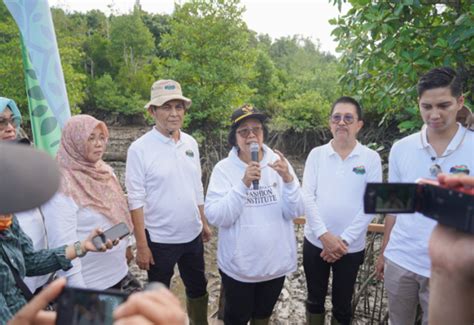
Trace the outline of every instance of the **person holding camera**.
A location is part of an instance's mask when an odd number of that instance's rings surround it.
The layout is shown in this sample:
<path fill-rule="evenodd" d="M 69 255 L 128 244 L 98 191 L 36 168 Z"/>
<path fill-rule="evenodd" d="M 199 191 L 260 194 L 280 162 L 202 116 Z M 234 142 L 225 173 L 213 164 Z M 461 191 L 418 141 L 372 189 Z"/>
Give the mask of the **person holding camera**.
<path fill-rule="evenodd" d="M 351 302 L 358 271 L 364 260 L 364 252 L 367 229 L 372 217 L 364 213 L 363 204 L 363 193 L 368 182 L 380 182 L 382 178 L 382 168 L 379 154 L 357 142 L 357 135 L 363 126 L 362 109 L 359 103 L 353 98 L 344 96 L 336 100 L 331 109 L 329 123 L 333 138 L 328 144 L 314 148 L 307 158 L 303 178 L 303 191 L 305 199 L 307 222 L 304 229 L 305 235 L 303 249 L 303 264 L 306 277 L 308 296 L 306 303 L 307 317 L 307 324 L 324 324 L 325 316 L 325 304 L 329 278 L 331 268 L 333 273 L 332 288 L 332 324 L 350 324 L 352 317 L 352 309 Z"/>
<path fill-rule="evenodd" d="M 433 231 L 429 243 L 429 252 L 432 264 L 430 282 L 429 313 L 429 325 L 455 324 L 474 324 L 474 311 L 473 307 L 474 301 L 474 235 L 458 231 L 438 223 Z M 474 196 L 474 176 L 467 176 L 462 174 L 454 175 L 440 174 L 438 177 L 439 185 L 456 189 L 461 186 L 471 189 Z"/>
<path fill-rule="evenodd" d="M 224 323 L 242 325 L 251 320 L 251 324 L 267 324 L 282 289 L 286 275 L 296 270 L 296 243 L 293 223 L 293 219 L 304 214 L 304 204 L 298 180 L 291 166 L 281 152 L 271 149 L 264 144 L 268 132 L 265 124 L 266 116 L 254 107 L 245 105 L 233 112 L 231 119 L 232 123 L 228 137 L 228 141 L 232 148 L 227 158 L 220 161 L 214 168 L 211 176 L 206 198 L 205 209 L 209 222 L 219 228 L 218 252 L 217 261 L 222 280 L 225 298 Z"/>
<path fill-rule="evenodd" d="M 11 143 L 24 144 L 30 144 L 27 138 L 19 139 L 19 133 L 22 121 L 21 114 L 14 100 L 0 96 L 0 141 L 6 141 Z M 44 222 L 40 208 L 35 208 L 30 210 L 15 213 L 16 216 L 21 228 L 32 241 L 34 250 L 44 249 L 48 248 Z M 30 277 L 25 277 L 24 280 L 30 291 L 34 292 L 41 289 L 41 288 L 48 280 L 53 275 L 49 274 Z"/>
<path fill-rule="evenodd" d="M 417 85 L 419 110 L 424 125 L 420 131 L 398 141 L 391 148 L 389 158 L 389 182 L 403 182 L 412 183 L 420 178 L 435 179 L 440 172 L 471 175 L 474 171 L 474 156 L 471 151 L 474 146 L 474 133 L 456 122 L 457 113 L 461 110 L 464 104 L 463 89 L 461 79 L 450 67 L 434 68 L 422 76 Z M 428 247 L 429 239 L 437 221 L 424 217 L 418 213 L 412 214 L 387 215 L 385 219 L 385 232 L 381 252 L 376 265 L 377 277 L 383 280 L 387 291 L 390 322 L 394 325 L 415 323 L 417 306 L 419 302 L 423 313 L 422 324 L 428 324 L 429 307 L 431 264 Z"/>
<path fill-rule="evenodd" d="M 119 223 L 125 223 L 131 232 L 133 227 L 124 193 L 111 167 L 102 160 L 109 134 L 106 125 L 102 122 L 89 115 L 77 115 L 70 118 L 62 131 L 61 143 L 56 158 L 62 175 L 60 189 L 57 194 L 42 207 L 44 213 L 48 239 L 51 248 L 84 240 L 92 229 L 97 228 L 106 230 Z M 127 241 L 123 239 L 117 246 L 103 254 L 93 253 L 87 254 L 78 247 L 77 255 L 84 258 L 73 261 L 73 268 L 64 273 L 58 273 L 67 277 L 69 285 L 95 289 L 104 289 L 113 288 L 129 293 L 142 289 L 141 285 L 129 271 L 126 255 Z"/>

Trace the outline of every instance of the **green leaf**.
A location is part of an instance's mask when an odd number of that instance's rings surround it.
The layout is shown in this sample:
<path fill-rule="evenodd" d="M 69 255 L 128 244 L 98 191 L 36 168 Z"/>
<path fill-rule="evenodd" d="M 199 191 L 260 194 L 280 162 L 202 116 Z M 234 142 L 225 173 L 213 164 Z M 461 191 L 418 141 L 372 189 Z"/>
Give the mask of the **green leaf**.
<path fill-rule="evenodd" d="M 46 113 L 48 111 L 48 107 L 44 105 L 39 105 L 35 107 L 32 113 L 34 117 L 40 117 Z"/>
<path fill-rule="evenodd" d="M 61 140 L 58 140 L 53 142 L 50 144 L 51 149 L 52 148 L 53 148 L 59 145 L 60 141 Z"/>
<path fill-rule="evenodd" d="M 27 69 L 26 72 L 30 78 L 34 79 L 35 81 L 37 78 L 35 71 L 32 69 Z"/>
<path fill-rule="evenodd" d="M 41 128 L 40 132 L 41 136 L 44 136 L 54 131 L 58 124 L 56 118 L 54 117 L 48 117 L 43 120 L 41 124 Z"/>
<path fill-rule="evenodd" d="M 39 86 L 33 86 L 32 88 L 28 89 L 28 96 L 36 100 L 44 100 L 43 92 Z"/>

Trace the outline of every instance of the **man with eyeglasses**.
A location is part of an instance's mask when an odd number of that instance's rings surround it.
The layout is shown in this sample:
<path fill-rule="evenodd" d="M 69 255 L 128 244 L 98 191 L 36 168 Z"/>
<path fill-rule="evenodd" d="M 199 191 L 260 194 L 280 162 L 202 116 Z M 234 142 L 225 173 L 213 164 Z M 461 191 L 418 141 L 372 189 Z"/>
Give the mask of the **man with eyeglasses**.
<path fill-rule="evenodd" d="M 421 130 L 396 142 L 391 149 L 389 157 L 389 182 L 414 182 L 420 178 L 435 179 L 440 172 L 455 174 L 465 173 L 473 176 L 474 162 L 474 133 L 455 121 L 457 114 L 464 105 L 463 89 L 461 79 L 453 69 L 446 67 L 433 69 L 421 77 L 417 86 L 419 111 L 424 124 Z M 422 324 L 428 324 L 429 283 L 431 272 L 431 263 L 428 249 L 430 236 L 436 224 L 434 220 L 425 217 L 418 213 L 412 214 L 387 215 L 385 219 L 385 231 L 383 243 L 376 267 L 378 278 L 383 279 L 388 298 L 389 315 L 391 324 L 413 324 L 416 317 L 417 304 L 421 305 L 422 313 Z"/>
<path fill-rule="evenodd" d="M 192 324 L 207 324 L 207 310 L 208 296 L 206 287 L 207 283 L 204 272 L 204 258 L 203 241 L 210 240 L 211 232 L 204 214 L 204 200 L 199 151 L 197 142 L 189 135 L 181 131 L 186 110 L 191 106 L 191 100 L 183 96 L 180 84 L 172 80 L 159 80 L 154 83 L 151 89 L 151 100 L 144 106 L 153 117 L 155 122 L 153 129 L 132 143 L 128 151 L 126 170 L 126 185 L 136 241 L 137 249 L 136 261 L 138 266 L 148 272 L 148 281 L 163 283 L 169 287 L 176 263 L 186 289 L 188 315 Z"/>
<path fill-rule="evenodd" d="M 340 97 L 332 106 L 329 120 L 330 128 L 333 138 L 328 144 L 314 148 L 309 155 L 306 162 L 303 179 L 303 192 L 305 200 L 307 222 L 304 229 L 305 235 L 303 250 L 303 264 L 306 276 L 308 295 L 306 303 L 307 317 L 307 324 L 324 324 L 325 316 L 325 300 L 327 292 L 330 269 L 333 273 L 332 284 L 332 324 L 350 324 L 352 316 L 351 302 L 359 266 L 363 264 L 366 232 L 372 217 L 363 212 L 363 194 L 367 182 L 381 182 L 382 178 L 381 160 L 378 153 L 357 142 L 357 134 L 363 126 L 361 105 L 352 97 Z"/>

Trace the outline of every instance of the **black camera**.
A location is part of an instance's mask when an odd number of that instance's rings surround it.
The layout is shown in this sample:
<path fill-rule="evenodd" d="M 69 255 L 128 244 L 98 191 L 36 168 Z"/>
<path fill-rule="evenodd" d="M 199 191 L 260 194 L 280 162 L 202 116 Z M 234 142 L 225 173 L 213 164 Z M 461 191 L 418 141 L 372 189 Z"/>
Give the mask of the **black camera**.
<path fill-rule="evenodd" d="M 370 214 L 374 214 L 378 213 L 385 214 L 413 213 L 418 212 L 425 216 L 436 220 L 441 224 L 451 227 L 464 232 L 474 234 L 474 194 L 470 194 L 461 190 L 450 189 L 435 185 L 428 184 L 406 183 L 368 183 L 364 195 L 364 212 Z"/>

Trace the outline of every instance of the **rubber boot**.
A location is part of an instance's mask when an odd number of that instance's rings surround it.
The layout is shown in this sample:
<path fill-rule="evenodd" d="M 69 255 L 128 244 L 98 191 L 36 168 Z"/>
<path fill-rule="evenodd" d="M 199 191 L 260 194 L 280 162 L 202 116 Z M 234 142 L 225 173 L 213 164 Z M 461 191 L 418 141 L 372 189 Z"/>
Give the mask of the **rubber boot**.
<path fill-rule="evenodd" d="M 325 313 L 317 314 L 309 313 L 307 310 L 306 315 L 306 324 L 309 325 L 324 325 L 325 323 Z"/>
<path fill-rule="evenodd" d="M 204 294 L 206 295 L 196 298 L 191 298 L 187 297 L 186 303 L 188 318 L 189 316 L 190 325 L 207 325 L 208 323 L 207 315 L 208 299 L 208 293 Z"/>
<path fill-rule="evenodd" d="M 252 318 L 250 322 L 250 325 L 268 325 L 269 323 L 270 318 L 260 319 L 256 319 Z"/>

